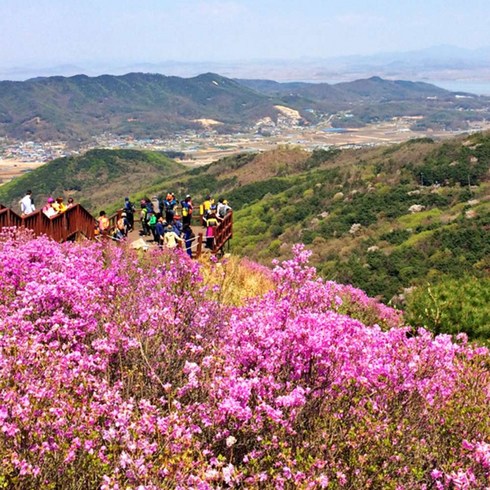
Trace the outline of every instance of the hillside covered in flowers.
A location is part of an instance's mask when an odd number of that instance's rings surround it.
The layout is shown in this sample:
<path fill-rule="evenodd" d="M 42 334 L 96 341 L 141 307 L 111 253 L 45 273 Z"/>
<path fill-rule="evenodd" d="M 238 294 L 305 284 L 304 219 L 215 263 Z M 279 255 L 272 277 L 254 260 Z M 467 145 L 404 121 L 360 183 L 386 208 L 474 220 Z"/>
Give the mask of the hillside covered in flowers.
<path fill-rule="evenodd" d="M 401 314 L 367 297 L 362 291 L 320 279 L 308 264 L 308 252 L 296 245 L 293 260 L 277 263 L 272 270 L 244 261 L 196 263 L 183 254 L 156 250 L 143 255 L 121 247 L 96 243 L 60 244 L 12 231 L 0 236 L 0 489 L 208 489 L 231 488 L 266 489 L 482 489 L 490 486 L 490 356 L 487 349 L 468 343 L 465 336 L 432 335 L 429 331 L 405 326 Z"/>

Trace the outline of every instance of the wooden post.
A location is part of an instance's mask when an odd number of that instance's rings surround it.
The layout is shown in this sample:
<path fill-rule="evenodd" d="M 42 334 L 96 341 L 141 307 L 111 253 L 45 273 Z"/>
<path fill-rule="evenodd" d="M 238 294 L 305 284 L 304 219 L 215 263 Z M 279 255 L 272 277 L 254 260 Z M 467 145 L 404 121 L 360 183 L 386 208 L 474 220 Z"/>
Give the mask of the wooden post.
<path fill-rule="evenodd" d="M 196 252 L 196 258 L 199 258 L 202 252 L 203 234 L 201 231 L 198 235 L 198 238 Z"/>

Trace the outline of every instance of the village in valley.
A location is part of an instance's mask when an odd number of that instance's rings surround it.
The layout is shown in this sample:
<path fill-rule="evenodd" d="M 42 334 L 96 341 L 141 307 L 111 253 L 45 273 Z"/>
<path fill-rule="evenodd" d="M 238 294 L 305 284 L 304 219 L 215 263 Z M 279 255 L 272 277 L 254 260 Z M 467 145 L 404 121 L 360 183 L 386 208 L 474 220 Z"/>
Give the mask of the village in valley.
<path fill-rule="evenodd" d="M 337 148 L 359 148 L 400 143 L 414 138 L 427 137 L 438 139 L 451 137 L 463 132 L 447 131 L 413 131 L 411 127 L 416 117 L 400 117 L 354 129 L 331 127 L 328 117 L 323 124 L 309 125 L 301 124 L 295 113 L 285 112 L 275 123 L 269 118 L 261 119 L 252 127 L 242 133 L 222 134 L 215 128 L 221 123 L 210 120 L 202 121 L 203 128 L 199 131 L 193 130 L 182 131 L 168 137 L 139 139 L 129 135 L 119 135 L 105 133 L 76 146 L 63 141 L 23 141 L 4 138 L 0 138 L 0 185 L 24 173 L 31 171 L 49 161 L 63 157 L 82 154 L 91 149 L 97 148 L 118 149 L 131 149 L 159 151 L 189 166 L 204 165 L 233 154 L 245 152 L 260 152 L 270 150 L 280 145 L 299 146 L 307 150 Z M 490 127 L 490 122 L 477 122 L 466 133 L 484 130 Z"/>

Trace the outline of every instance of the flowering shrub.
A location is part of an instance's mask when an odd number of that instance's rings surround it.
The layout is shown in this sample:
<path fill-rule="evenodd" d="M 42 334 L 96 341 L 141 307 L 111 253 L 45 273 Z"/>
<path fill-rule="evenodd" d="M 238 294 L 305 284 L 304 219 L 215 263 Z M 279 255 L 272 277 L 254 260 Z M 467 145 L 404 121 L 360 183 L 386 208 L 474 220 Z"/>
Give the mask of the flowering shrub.
<path fill-rule="evenodd" d="M 43 237 L 34 240 L 19 233 L 0 236 L 0 488 L 198 489 L 233 488 L 356 488 L 419 489 L 486 488 L 490 474 L 488 403 L 490 395 L 488 350 L 467 344 L 465 335 L 456 340 L 400 326 L 400 314 L 367 298 L 362 292 L 317 279 L 315 270 L 307 266 L 308 252 L 297 246 L 294 259 L 277 265 L 265 283 L 275 286 L 235 307 L 220 302 L 214 286 L 204 287 L 201 266 L 178 251 L 154 251 L 140 257 L 130 250 L 97 243 L 59 245 Z"/>

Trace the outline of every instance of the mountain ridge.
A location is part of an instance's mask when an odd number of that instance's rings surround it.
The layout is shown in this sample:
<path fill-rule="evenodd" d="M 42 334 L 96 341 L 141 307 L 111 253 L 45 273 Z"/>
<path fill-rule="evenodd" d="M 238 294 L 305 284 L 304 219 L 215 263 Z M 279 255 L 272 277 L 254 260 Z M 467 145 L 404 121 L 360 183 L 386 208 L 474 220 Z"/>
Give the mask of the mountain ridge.
<path fill-rule="evenodd" d="M 22 82 L 0 81 L 0 137 L 41 140 L 84 141 L 106 132 L 137 137 L 163 137 L 187 130 L 201 131 L 205 128 L 199 121 L 205 119 L 218 121 L 217 131 L 228 133 L 252 131 L 257 122 L 266 117 L 276 122 L 280 112 L 276 105 L 282 105 L 300 112 L 303 124 L 316 124 L 328 115 L 336 125 L 357 127 L 403 115 L 421 115 L 425 127 L 444 129 L 466 129 L 469 121 L 490 118 L 490 98 L 474 96 L 458 98 L 457 94 L 423 82 L 395 81 L 375 77 L 337 84 L 282 83 L 260 80 L 244 80 L 232 79 L 211 72 L 188 78 L 146 73 L 129 73 L 123 76 L 101 75 L 93 78 L 86 75 L 39 77 Z M 337 116 L 348 111 L 352 117 L 349 121 Z"/>

